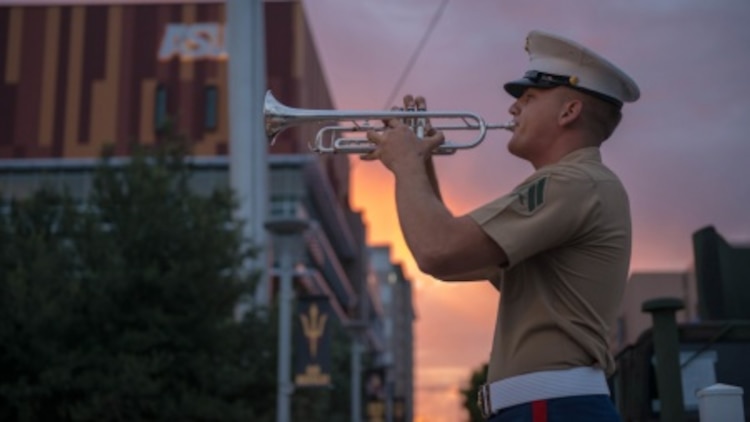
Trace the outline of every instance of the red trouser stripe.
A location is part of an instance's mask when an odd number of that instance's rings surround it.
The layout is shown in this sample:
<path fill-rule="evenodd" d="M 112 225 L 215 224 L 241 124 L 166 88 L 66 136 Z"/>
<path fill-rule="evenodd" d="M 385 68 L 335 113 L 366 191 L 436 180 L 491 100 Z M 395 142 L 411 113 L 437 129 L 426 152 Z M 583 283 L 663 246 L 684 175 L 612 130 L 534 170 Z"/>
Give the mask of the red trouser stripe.
<path fill-rule="evenodd" d="M 543 400 L 544 401 L 535 401 L 531 403 L 532 409 L 532 422 L 548 422 L 547 415 L 547 401 Z"/>

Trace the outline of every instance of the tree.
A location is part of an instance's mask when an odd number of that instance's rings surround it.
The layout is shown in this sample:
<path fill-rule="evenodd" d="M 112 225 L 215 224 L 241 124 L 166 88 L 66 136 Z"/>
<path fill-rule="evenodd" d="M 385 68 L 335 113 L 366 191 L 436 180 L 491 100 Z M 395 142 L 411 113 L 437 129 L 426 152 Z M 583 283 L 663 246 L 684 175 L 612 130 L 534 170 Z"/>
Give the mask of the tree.
<path fill-rule="evenodd" d="M 470 422 L 481 422 L 485 420 L 482 416 L 479 408 L 477 405 L 477 399 L 480 386 L 485 383 L 489 364 L 485 363 L 472 371 L 470 375 L 468 388 L 461 390 L 463 407 L 467 410 Z"/>
<path fill-rule="evenodd" d="M 239 321 L 233 316 L 239 299 L 253 290 L 252 278 L 239 271 L 243 260 L 252 254 L 243 245 L 239 223 L 232 219 L 234 204 L 231 191 L 218 189 L 207 195 L 197 195 L 190 185 L 193 175 L 182 141 L 173 139 L 151 150 L 137 151 L 126 166 L 118 166 L 106 155 L 93 175 L 91 195 L 78 199 L 59 189 L 45 188 L 24 199 L 5 199 L 0 202 L 0 420 L 38 421 L 151 420 L 210 421 L 273 421 L 276 412 L 276 309 L 254 308 Z M 349 419 L 349 339 L 341 325 L 333 324 L 333 389 L 296 390 L 293 400 L 293 413 L 308 421 L 345 421 Z"/>
<path fill-rule="evenodd" d="M 218 189 L 204 197 L 193 192 L 189 186 L 192 175 L 182 143 L 167 142 L 153 151 L 135 153 L 129 165 L 120 168 L 105 158 L 94 176 L 92 195 L 76 201 L 64 192 L 45 189 L 24 200 L 4 200 L 0 217 L 0 420 L 54 421 L 59 420 L 173 420 L 196 421 L 227 420 L 272 420 L 275 392 L 274 370 L 275 366 L 275 336 L 268 310 L 256 309 L 239 322 L 232 316 L 239 299 L 252 288 L 251 280 L 239 271 L 249 252 L 243 245 L 238 223 L 231 218 L 234 204 L 231 192 Z"/>

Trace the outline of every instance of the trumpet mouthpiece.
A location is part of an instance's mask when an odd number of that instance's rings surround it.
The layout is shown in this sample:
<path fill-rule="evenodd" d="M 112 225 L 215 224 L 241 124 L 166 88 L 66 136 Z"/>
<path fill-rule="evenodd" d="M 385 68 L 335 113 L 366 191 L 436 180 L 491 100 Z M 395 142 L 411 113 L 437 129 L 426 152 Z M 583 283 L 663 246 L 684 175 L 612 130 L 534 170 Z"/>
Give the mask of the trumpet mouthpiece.
<path fill-rule="evenodd" d="M 513 131 L 517 125 L 517 121 L 510 121 L 501 124 L 497 124 L 487 125 L 487 129 L 502 129 L 510 131 Z"/>

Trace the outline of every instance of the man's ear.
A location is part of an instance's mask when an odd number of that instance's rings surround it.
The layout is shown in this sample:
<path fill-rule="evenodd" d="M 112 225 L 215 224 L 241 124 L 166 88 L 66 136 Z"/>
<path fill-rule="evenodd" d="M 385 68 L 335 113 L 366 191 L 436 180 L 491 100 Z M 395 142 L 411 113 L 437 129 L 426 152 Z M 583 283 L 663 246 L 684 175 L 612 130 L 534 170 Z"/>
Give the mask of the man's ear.
<path fill-rule="evenodd" d="M 582 112 L 583 104 L 580 99 L 571 99 L 564 102 L 561 108 L 558 118 L 558 123 L 562 126 L 566 126 L 572 123 L 578 119 Z"/>

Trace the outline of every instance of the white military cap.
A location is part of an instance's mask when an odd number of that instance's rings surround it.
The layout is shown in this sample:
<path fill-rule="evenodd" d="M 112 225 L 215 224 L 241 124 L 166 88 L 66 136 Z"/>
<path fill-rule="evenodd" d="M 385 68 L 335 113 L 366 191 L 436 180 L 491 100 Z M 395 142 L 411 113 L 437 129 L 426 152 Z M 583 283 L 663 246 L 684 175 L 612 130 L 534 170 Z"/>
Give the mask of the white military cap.
<path fill-rule="evenodd" d="M 636 83 L 624 72 L 605 58 L 578 43 L 559 36 L 539 31 L 531 31 L 526 38 L 526 49 L 530 58 L 530 65 L 523 78 L 506 83 L 504 87 L 509 94 L 518 99 L 528 87 L 549 88 L 559 86 L 567 86 L 605 100 L 620 106 L 625 102 L 633 102 L 639 98 L 640 92 Z"/>

